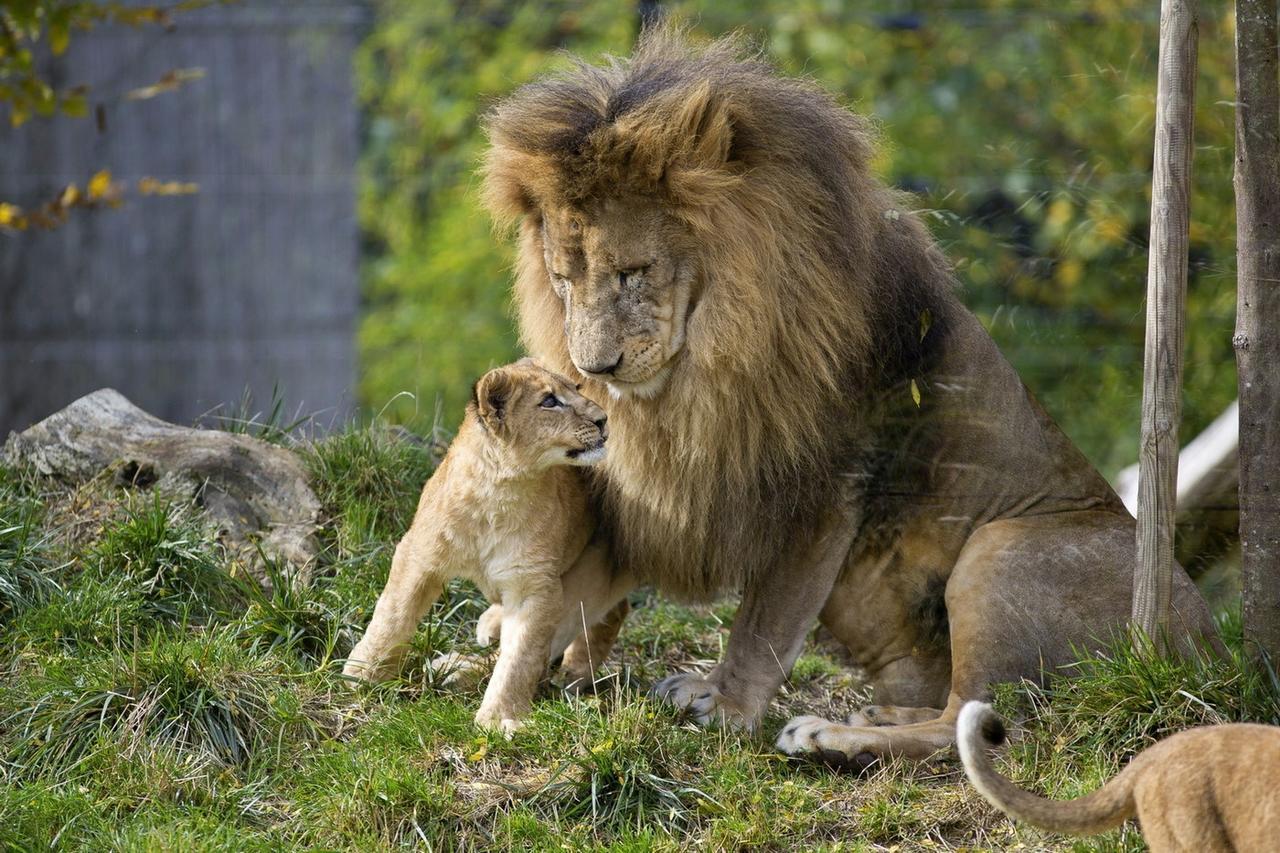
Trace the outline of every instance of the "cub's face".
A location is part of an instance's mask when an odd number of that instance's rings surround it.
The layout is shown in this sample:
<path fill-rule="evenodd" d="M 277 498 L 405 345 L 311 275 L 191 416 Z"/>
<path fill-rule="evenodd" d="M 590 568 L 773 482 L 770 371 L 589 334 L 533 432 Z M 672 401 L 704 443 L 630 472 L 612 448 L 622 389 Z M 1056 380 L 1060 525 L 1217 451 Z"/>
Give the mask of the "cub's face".
<path fill-rule="evenodd" d="M 605 458 L 607 433 L 606 415 L 596 404 L 582 395 L 574 384 L 559 374 L 547 370 L 532 359 L 526 358 L 516 363 L 492 370 L 485 374 L 475 386 L 475 403 L 480 419 L 505 447 L 520 467 L 534 470 L 559 465 L 589 466 Z"/>
<path fill-rule="evenodd" d="M 568 350 L 574 365 L 583 375 L 606 383 L 614 396 L 633 395 L 652 398 L 663 389 L 674 361 L 684 346 L 694 275 L 687 231 L 652 200 L 636 197 L 603 200 L 584 210 L 544 210 L 540 234 L 550 285 L 563 303 Z"/>

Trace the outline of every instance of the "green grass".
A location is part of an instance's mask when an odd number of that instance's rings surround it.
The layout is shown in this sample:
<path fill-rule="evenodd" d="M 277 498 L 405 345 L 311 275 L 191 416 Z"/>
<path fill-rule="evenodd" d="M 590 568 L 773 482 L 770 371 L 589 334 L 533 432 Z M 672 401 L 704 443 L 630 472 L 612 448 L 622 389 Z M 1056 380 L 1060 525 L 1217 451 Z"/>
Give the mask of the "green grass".
<path fill-rule="evenodd" d="M 229 572 L 233 560 L 194 508 L 101 481 L 74 489 L 0 466 L 0 849 L 393 849 L 840 849 L 1143 849 L 1133 828 L 1075 842 L 1011 824 L 972 792 L 953 760 L 926 767 L 891 764 L 861 779 L 781 759 L 767 739 L 687 726 L 643 697 L 647 685 L 668 669 L 711 663 L 726 642 L 731 605 L 687 609 L 643 593 L 607 668 L 615 676 L 599 695 L 572 699 L 547 694 L 536 706 L 529 724 L 509 740 L 479 731 L 471 722 L 480 695 L 444 691 L 426 665 L 436 653 L 468 641 L 484 602 L 472 586 L 454 585 L 418 633 L 401 679 L 380 687 L 352 689 L 340 676 L 341 664 L 369 618 L 395 543 L 438 456 L 435 445 L 374 428 L 350 430 L 311 444 L 298 443 L 324 505 L 323 553 L 310 588 L 294 588 L 268 563 L 275 582 L 267 592 Z M 1275 680 L 1238 657 L 1229 662 L 1154 662 L 1122 644 L 1044 686 L 1003 687 L 997 701 L 1021 734 L 1003 760 L 1006 771 L 1028 787 L 1059 798 L 1089 791 L 1152 741 L 1186 726 L 1228 720 L 1280 721 Z M 819 636 L 809 644 L 769 719 L 768 734 L 790 713 L 843 714 L 866 698 L 864 687 Z M 286 441 L 272 413 L 255 428 Z M 1239 649 L 1239 620 L 1227 619 L 1223 634 Z"/>

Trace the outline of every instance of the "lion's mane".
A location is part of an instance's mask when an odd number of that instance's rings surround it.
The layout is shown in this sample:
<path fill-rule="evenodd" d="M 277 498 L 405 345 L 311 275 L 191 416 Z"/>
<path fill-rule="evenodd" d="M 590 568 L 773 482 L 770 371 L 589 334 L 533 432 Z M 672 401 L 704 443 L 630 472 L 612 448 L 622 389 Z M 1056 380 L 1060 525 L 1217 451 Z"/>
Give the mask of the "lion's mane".
<path fill-rule="evenodd" d="M 669 592 L 695 598 L 738 587 L 754 573 L 773 569 L 808 544 L 820 512 L 859 484 L 858 448 L 866 438 L 868 401 L 914 374 L 945 331 L 950 273 L 926 232 L 903 208 L 900 197 L 871 176 L 873 133 L 868 124 L 809 82 L 781 77 L 733 37 L 696 48 L 682 32 L 669 28 L 650 32 L 632 58 L 595 66 L 580 61 L 569 72 L 527 85 L 493 109 L 486 122 L 491 144 L 484 167 L 486 201 L 499 222 L 520 222 L 515 298 L 523 342 L 530 353 L 572 376 L 562 308 L 549 283 L 541 241 L 542 210 L 587 207 L 604 196 L 658 198 L 687 225 L 697 244 L 698 279 L 684 345 L 663 392 L 653 399 L 610 399 L 600 385 L 589 388 L 610 414 L 611 449 L 600 484 L 601 507 L 619 562 Z M 922 316 L 933 324 L 922 343 Z"/>

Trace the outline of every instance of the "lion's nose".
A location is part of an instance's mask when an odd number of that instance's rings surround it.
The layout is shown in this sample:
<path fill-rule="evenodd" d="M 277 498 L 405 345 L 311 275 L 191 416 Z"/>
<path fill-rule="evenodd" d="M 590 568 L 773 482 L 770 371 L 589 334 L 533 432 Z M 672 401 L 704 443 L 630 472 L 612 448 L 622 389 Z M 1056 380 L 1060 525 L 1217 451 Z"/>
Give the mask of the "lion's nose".
<path fill-rule="evenodd" d="M 612 364 L 607 364 L 601 361 L 595 365 L 578 365 L 579 369 L 584 373 L 600 376 L 605 376 L 614 374 L 621 364 L 624 357 L 620 354 Z"/>
<path fill-rule="evenodd" d="M 601 433 L 602 437 L 607 437 L 608 433 L 606 425 L 607 423 L 607 416 L 603 415 L 593 421 Z"/>

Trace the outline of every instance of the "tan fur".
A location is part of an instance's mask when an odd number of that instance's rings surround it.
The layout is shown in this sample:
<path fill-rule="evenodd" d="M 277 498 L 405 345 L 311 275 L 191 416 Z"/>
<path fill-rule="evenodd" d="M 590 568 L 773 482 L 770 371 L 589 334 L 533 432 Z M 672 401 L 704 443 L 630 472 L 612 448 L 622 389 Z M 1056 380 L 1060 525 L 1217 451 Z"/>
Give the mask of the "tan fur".
<path fill-rule="evenodd" d="M 813 621 L 820 617 L 872 678 L 878 702 L 903 708 L 887 718 L 902 725 L 847 725 L 808 717 L 785 727 L 778 746 L 796 755 L 924 754 L 951 744 L 960 703 L 984 696 L 989 682 L 1037 676 L 1120 626 L 1128 616 L 1134 541 L 1131 520 L 1110 488 L 1036 404 L 977 320 L 958 302 L 946 263 L 905 202 L 869 172 L 873 138 L 867 124 L 810 83 L 782 78 L 732 39 L 694 48 L 678 30 L 651 30 L 633 58 L 575 69 L 520 89 L 489 116 L 484 196 L 497 218 L 520 227 L 515 294 L 522 339 L 530 352 L 565 373 L 578 372 L 609 413 L 613 450 L 591 480 L 615 571 L 592 587 L 602 596 L 618 596 L 628 583 L 648 583 L 685 598 L 739 590 L 743 599 L 722 661 L 708 674 L 679 674 L 660 681 L 654 692 L 699 720 L 755 727 L 791 668 Z M 1182 647 L 1214 632 L 1207 610 L 1185 574 L 1178 573 L 1173 633 Z"/>
<path fill-rule="evenodd" d="M 987 750 L 1002 741 L 1004 727 L 988 705 L 972 701 L 961 710 L 958 725 L 958 744 L 965 769 L 972 783 L 988 801 L 1014 818 L 1055 832 L 1089 835 L 1109 830 L 1135 814 L 1152 853 L 1260 851 L 1274 848 L 1280 838 L 1280 728 L 1250 724 L 1234 724 L 1197 728 L 1175 734 L 1141 753 L 1115 777 L 1093 793 L 1065 803 L 1046 799 L 1018 788 L 994 768 Z"/>
<path fill-rule="evenodd" d="M 440 465 L 425 485 L 412 526 L 396 549 L 390 574 L 365 635 L 350 655 L 344 674 L 366 680 L 381 680 L 394 674 L 421 618 L 453 577 L 472 579 L 490 600 L 501 603 L 501 645 L 498 661 L 475 720 L 482 725 L 512 732 L 526 715 L 550 655 L 565 603 L 562 579 L 583 552 L 595 526 L 579 474 L 570 466 L 591 463 L 605 452 L 605 414 L 564 378 L 528 360 L 490 371 L 479 382 L 461 428 Z"/>

